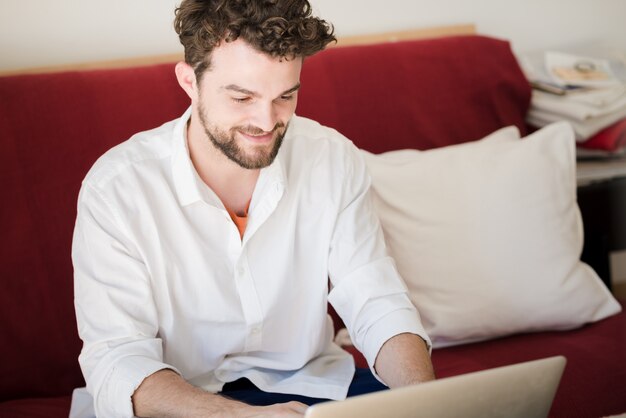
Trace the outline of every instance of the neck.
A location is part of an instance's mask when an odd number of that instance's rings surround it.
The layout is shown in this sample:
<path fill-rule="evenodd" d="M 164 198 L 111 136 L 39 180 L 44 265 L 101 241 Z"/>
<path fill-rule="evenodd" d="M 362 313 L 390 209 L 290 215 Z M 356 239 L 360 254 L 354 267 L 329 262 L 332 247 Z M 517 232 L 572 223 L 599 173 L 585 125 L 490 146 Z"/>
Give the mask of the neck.
<path fill-rule="evenodd" d="M 206 185 L 212 189 L 220 199 L 225 207 L 236 213 L 241 213 L 245 212 L 260 173 L 260 169 L 245 169 L 225 156 L 207 137 L 199 123 L 194 123 L 193 116 L 187 130 L 187 138 L 190 155 L 193 164 L 200 177 Z"/>

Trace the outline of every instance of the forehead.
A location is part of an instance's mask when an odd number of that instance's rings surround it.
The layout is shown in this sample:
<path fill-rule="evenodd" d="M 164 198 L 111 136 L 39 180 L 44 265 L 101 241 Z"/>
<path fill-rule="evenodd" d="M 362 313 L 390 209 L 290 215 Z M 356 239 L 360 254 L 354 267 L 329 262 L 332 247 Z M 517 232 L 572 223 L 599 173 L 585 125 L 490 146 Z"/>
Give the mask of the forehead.
<path fill-rule="evenodd" d="M 223 87 L 224 85 L 235 84 L 255 91 L 272 90 L 282 91 L 292 87 L 299 82 L 300 74 L 303 60 L 300 56 L 290 60 L 272 57 L 255 49 L 242 39 L 231 42 L 223 42 L 211 52 L 211 67 L 203 74 L 203 79 L 212 84 L 219 84 Z"/>

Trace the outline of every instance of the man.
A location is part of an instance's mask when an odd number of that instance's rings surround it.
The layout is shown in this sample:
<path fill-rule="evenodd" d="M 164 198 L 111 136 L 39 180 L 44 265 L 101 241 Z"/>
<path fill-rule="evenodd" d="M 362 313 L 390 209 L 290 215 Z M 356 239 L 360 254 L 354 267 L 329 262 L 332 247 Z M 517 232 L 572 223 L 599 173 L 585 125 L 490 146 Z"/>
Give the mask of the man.
<path fill-rule="evenodd" d="M 80 194 L 73 249 L 77 320 L 84 346 L 79 359 L 98 416 L 299 417 L 309 403 L 383 388 L 378 379 L 391 388 L 434 378 L 428 352 L 428 340 L 391 259 L 386 255 L 381 230 L 368 196 L 369 176 L 354 146 L 335 131 L 294 115 L 303 61 L 335 39 L 328 24 L 312 16 L 308 0 L 183 0 L 176 12 L 175 26 L 185 50 L 185 61 L 176 65 L 176 78 L 191 100 L 191 108 L 180 118 L 151 131 L 141 133 L 103 155 L 85 178 Z M 347 325 L 356 346 L 363 352 L 372 369 L 355 372 L 353 359 L 332 342 L 333 328 L 325 312 L 329 300 Z"/>

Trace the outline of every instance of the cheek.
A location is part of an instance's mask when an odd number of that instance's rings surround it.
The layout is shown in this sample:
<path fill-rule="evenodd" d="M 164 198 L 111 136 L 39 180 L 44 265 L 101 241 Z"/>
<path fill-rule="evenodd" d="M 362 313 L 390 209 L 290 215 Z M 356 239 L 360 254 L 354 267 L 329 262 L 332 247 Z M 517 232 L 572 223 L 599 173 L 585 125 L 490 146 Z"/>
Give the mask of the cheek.
<path fill-rule="evenodd" d="M 293 115 L 294 114 L 297 107 L 297 99 L 295 99 L 286 103 L 285 104 L 285 105 L 280 108 L 279 113 L 280 119 L 285 122 L 287 122 Z"/>
<path fill-rule="evenodd" d="M 228 130 L 234 127 L 245 125 L 247 120 L 250 118 L 249 112 L 236 104 L 226 103 L 220 103 L 212 111 L 208 111 L 208 118 L 218 125 L 224 130 Z"/>
<path fill-rule="evenodd" d="M 210 124 L 224 131 L 226 131 L 234 126 L 237 126 L 248 117 L 245 110 L 241 106 L 229 99 L 217 95 L 205 93 L 200 95 L 198 103 L 201 105 L 201 109 L 204 113 L 205 119 L 210 122 Z"/>

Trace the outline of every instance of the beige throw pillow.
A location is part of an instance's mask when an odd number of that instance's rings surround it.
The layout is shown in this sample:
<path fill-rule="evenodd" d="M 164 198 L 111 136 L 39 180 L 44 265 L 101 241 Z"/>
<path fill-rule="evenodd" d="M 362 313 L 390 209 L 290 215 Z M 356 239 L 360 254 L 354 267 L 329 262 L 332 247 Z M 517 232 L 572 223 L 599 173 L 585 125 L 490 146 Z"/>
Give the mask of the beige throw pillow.
<path fill-rule="evenodd" d="M 570 329 L 618 313 L 621 308 L 593 270 L 579 260 L 583 244 L 582 223 L 576 199 L 575 144 L 574 133 L 567 123 L 555 123 L 520 140 L 515 128 L 506 128 L 478 141 L 425 151 L 403 150 L 377 155 L 363 152 L 372 177 L 373 196 L 390 252 L 395 259 L 435 347 L 461 344 L 526 331 Z"/>

